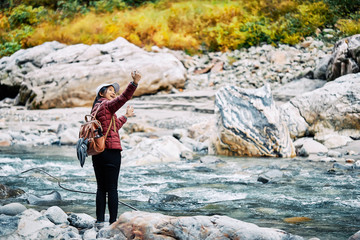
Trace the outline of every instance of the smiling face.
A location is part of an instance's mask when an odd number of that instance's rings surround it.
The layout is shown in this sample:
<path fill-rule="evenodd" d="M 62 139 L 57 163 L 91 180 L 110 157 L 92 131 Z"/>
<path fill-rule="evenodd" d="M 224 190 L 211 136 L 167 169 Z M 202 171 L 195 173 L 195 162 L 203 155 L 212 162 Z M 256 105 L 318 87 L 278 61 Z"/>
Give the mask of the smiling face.
<path fill-rule="evenodd" d="M 115 90 L 113 86 L 109 86 L 109 88 L 108 86 L 104 93 L 99 92 L 101 93 L 99 93 L 101 97 L 103 97 L 109 100 L 111 100 L 115 98 L 116 96 Z"/>

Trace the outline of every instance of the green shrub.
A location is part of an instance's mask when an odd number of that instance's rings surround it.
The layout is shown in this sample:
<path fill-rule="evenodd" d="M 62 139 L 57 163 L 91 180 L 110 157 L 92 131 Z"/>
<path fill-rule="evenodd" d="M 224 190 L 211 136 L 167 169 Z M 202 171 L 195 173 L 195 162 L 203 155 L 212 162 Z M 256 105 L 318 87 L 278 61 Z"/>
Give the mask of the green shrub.
<path fill-rule="evenodd" d="M 19 5 L 22 5 L 31 6 L 35 8 L 43 6 L 43 7 L 55 10 L 57 10 L 63 4 L 60 2 L 66 2 L 68 1 L 60 0 L 3 0 L 1 1 L 0 2 L 0 6 L 2 9 L 6 9 L 15 7 Z M 89 6 L 91 1 L 89 0 L 77 0 L 78 4 L 81 5 L 88 7 Z M 72 2 L 71 0 L 68 2 Z"/>
<path fill-rule="evenodd" d="M 157 1 L 158 0 L 122 0 L 127 4 L 125 5 L 132 6 L 139 6 L 145 4 L 149 2 L 153 2 L 153 3 Z"/>
<path fill-rule="evenodd" d="M 12 54 L 21 49 L 21 44 L 18 42 L 5 42 L 4 44 L 0 44 L 0 57 L 7 56 Z"/>
<path fill-rule="evenodd" d="M 22 0 L 22 4 L 34 7 L 40 7 L 42 6 L 50 9 L 57 10 L 55 9 L 59 6 L 58 5 L 59 0 Z"/>
<path fill-rule="evenodd" d="M 74 16 L 84 14 L 88 12 L 89 10 L 87 7 L 81 4 L 81 1 L 77 0 L 71 0 L 63 1 L 63 0 L 58 2 L 58 6 L 57 10 L 60 14 L 62 19 L 69 18 L 73 18 Z"/>
<path fill-rule="evenodd" d="M 308 36 L 314 35 L 316 29 L 326 26 L 330 18 L 331 13 L 327 5 L 322 2 L 316 2 L 312 3 L 304 3 L 299 5 L 296 12 L 290 12 L 281 17 L 275 22 L 271 24 L 271 41 L 278 42 L 292 45 L 296 44 L 304 38 Z"/>
<path fill-rule="evenodd" d="M 330 13 L 327 5 L 322 2 L 318 2 L 310 4 L 309 3 L 298 5 L 298 11 L 294 13 L 290 13 L 286 14 L 282 21 L 285 21 L 287 25 L 287 33 L 292 34 L 298 33 L 302 36 L 308 36 L 314 33 L 316 29 L 326 24 L 329 18 Z"/>
<path fill-rule="evenodd" d="M 358 34 L 360 34 L 360 19 L 341 19 L 337 22 L 336 26 L 342 33 L 342 34 L 344 37 L 353 35 Z"/>
<path fill-rule="evenodd" d="M 240 46 L 243 47 L 248 47 L 256 45 L 258 45 L 261 43 L 272 43 L 271 35 L 271 31 L 266 28 L 270 25 L 267 19 L 263 17 L 257 19 L 253 19 L 253 21 L 249 21 L 243 24 L 243 25 L 239 31 L 244 32 L 244 33 L 246 37 L 246 41 Z"/>
<path fill-rule="evenodd" d="M 334 15 L 338 16 L 338 18 L 348 17 L 349 16 L 353 13 L 359 11 L 360 7 L 360 0 L 322 0 L 327 4 L 328 4 Z"/>
<path fill-rule="evenodd" d="M 22 47 L 26 46 L 26 42 L 28 38 L 32 35 L 34 31 L 34 27 L 43 20 L 47 13 L 47 12 L 43 7 L 35 8 L 31 6 L 26 6 L 21 4 L 5 14 L 0 14 L 0 27 L 4 30 L 0 32 L 0 57 L 12 54 L 18 50 Z"/>
<path fill-rule="evenodd" d="M 218 50 L 224 51 L 237 49 L 245 43 L 246 38 L 244 33 L 240 31 L 239 23 L 235 21 L 229 24 L 218 23 L 213 27 L 209 27 L 204 30 L 204 34 L 203 43 L 207 46 L 208 50 L 213 51 L 220 51 Z"/>
<path fill-rule="evenodd" d="M 8 16 L 8 20 L 12 29 L 16 28 L 22 25 L 34 25 L 40 22 L 42 18 L 46 15 L 46 10 L 42 7 L 37 8 L 33 8 L 32 6 L 19 5 L 12 10 L 9 17 Z"/>
<path fill-rule="evenodd" d="M 101 1 L 97 1 L 91 2 L 91 7 L 92 5 L 95 9 L 96 14 L 97 13 L 112 12 L 115 10 L 121 10 L 126 8 L 126 5 L 124 1 L 120 0 L 99 0 Z"/>

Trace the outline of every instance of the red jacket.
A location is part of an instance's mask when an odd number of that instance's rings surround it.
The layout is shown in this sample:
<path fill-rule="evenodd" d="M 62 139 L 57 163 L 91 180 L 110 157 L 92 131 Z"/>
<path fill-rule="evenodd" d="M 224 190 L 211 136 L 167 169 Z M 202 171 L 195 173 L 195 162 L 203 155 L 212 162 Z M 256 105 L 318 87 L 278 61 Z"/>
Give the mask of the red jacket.
<path fill-rule="evenodd" d="M 129 84 L 123 93 L 119 96 L 112 100 L 109 100 L 105 98 L 100 98 L 93 108 L 90 114 L 93 114 L 97 109 L 100 105 L 100 108 L 96 115 L 96 119 L 101 122 L 103 130 L 103 134 L 105 135 L 108 129 L 112 116 L 116 117 L 115 118 L 116 126 L 116 130 L 115 132 L 113 122 L 110 127 L 111 127 L 106 139 L 105 144 L 105 149 L 118 149 L 122 150 L 119 133 L 119 130 L 127 120 L 125 116 L 117 117 L 115 113 L 117 111 L 129 100 L 130 100 L 134 93 L 137 87 L 134 83 L 129 83 Z"/>

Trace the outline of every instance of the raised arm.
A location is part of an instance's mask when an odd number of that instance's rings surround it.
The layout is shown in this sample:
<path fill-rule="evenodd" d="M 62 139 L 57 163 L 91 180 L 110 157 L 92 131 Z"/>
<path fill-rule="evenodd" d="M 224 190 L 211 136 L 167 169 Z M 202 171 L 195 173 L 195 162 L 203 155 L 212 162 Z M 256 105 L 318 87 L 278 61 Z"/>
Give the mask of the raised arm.
<path fill-rule="evenodd" d="M 121 95 L 114 99 L 108 102 L 107 103 L 107 107 L 112 114 L 113 114 L 118 110 L 129 100 L 130 100 L 134 93 L 137 87 L 140 80 L 141 80 L 141 76 L 139 72 L 137 71 L 133 71 L 131 74 L 133 81 L 134 82 L 130 82 L 125 90 Z"/>
<path fill-rule="evenodd" d="M 138 86 L 134 83 L 132 82 L 128 84 L 128 85 L 124 92 L 119 96 L 112 100 L 107 102 L 107 107 L 112 114 L 113 114 L 117 111 L 129 100 L 130 100 L 134 93 L 137 87 Z"/>

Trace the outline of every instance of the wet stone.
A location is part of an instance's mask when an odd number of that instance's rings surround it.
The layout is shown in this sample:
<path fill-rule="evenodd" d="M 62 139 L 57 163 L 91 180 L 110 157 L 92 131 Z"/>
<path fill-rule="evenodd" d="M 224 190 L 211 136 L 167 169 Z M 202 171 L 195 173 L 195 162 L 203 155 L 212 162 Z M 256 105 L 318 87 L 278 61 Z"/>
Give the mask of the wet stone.
<path fill-rule="evenodd" d="M 9 187 L 2 184 L 0 184 L 0 199 L 4 199 L 18 196 L 23 194 L 24 192 L 23 190 L 19 189 L 13 189 Z"/>
<path fill-rule="evenodd" d="M 23 205 L 19 203 L 11 203 L 0 207 L 0 214 L 6 214 L 4 215 L 14 216 L 21 213 L 26 210 L 26 207 Z"/>
<path fill-rule="evenodd" d="M 20 219 L 18 216 L 14 216 L 0 215 L 0 226 L 2 226 L 0 229 L 0 239 L 5 236 L 11 234 L 17 230 Z"/>
<path fill-rule="evenodd" d="M 265 183 L 264 184 L 269 182 L 271 180 L 267 178 L 262 176 L 259 176 L 257 180 L 259 182 Z"/>
<path fill-rule="evenodd" d="M 360 240 L 360 231 L 357 232 L 348 239 L 349 240 Z"/>
<path fill-rule="evenodd" d="M 345 164 L 335 163 L 333 166 L 333 168 L 337 169 L 346 170 L 350 170 L 354 169 L 354 165 L 352 164 Z"/>
<path fill-rule="evenodd" d="M 88 214 L 80 213 L 71 213 L 68 219 L 69 220 L 71 225 L 78 228 L 92 228 L 95 222 L 95 219 L 89 215 Z"/>

